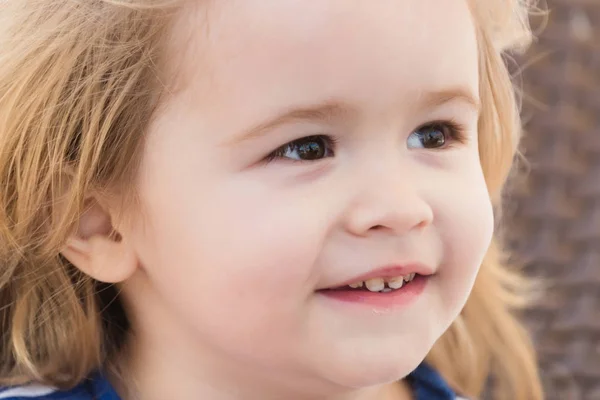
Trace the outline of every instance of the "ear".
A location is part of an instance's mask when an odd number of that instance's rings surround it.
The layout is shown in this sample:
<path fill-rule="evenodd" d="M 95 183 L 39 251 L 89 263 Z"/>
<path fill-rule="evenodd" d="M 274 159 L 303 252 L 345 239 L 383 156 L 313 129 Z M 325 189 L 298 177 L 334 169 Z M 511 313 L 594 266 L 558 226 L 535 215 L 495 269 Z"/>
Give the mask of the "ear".
<path fill-rule="evenodd" d="M 123 282 L 135 272 L 138 264 L 137 258 L 133 249 L 121 234 L 113 226 L 110 212 L 94 198 L 90 198 L 86 203 L 86 208 L 79 221 L 76 231 L 71 234 L 61 253 L 67 260 L 84 273 L 96 280 L 107 283 L 116 283 Z"/>

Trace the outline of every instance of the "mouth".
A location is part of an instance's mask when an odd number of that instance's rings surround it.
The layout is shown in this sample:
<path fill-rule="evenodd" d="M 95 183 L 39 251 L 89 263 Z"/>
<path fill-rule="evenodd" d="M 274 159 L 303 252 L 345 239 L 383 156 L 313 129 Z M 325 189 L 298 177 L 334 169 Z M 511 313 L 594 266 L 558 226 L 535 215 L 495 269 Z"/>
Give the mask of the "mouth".
<path fill-rule="evenodd" d="M 424 291 L 430 276 L 413 273 L 397 276 L 372 278 L 364 281 L 358 281 L 343 286 L 319 290 L 317 293 L 322 295 L 329 299 L 340 302 L 373 307 L 383 309 L 388 309 L 406 306 L 418 298 L 420 294 Z"/>
<path fill-rule="evenodd" d="M 324 290 L 342 291 L 340 290 L 359 291 L 364 291 L 386 293 L 398 290 L 412 282 L 417 277 L 422 275 L 414 273 L 409 274 L 384 278 L 373 278 L 362 281 L 354 282 L 340 287 Z"/>

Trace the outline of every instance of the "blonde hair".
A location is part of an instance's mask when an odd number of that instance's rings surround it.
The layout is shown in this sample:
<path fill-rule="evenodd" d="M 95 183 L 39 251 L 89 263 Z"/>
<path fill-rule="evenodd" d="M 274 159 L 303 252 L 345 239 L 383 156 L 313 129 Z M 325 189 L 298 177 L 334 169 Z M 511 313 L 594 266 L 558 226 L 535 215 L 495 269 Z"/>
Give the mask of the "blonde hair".
<path fill-rule="evenodd" d="M 160 80 L 166 47 L 165 42 L 177 1 L 125 0 L 74 1 L 70 0 L 17 0 L 0 2 L 0 320 L 3 334 L 0 344 L 0 385 L 15 385 L 34 381 L 67 388 L 81 382 L 91 371 L 103 367 L 118 351 L 129 326 L 115 290 L 84 275 L 58 254 L 86 206 L 86 193 L 111 187 L 130 188 L 139 160 L 144 133 L 165 89 Z M 527 281 L 505 268 L 497 243 L 491 245 L 464 310 L 427 356 L 460 394 L 479 397 L 490 377 L 498 399 L 535 400 L 542 398 L 535 358 L 527 333 L 515 317 L 512 309 L 524 305 L 522 292 Z M 480 93 L 483 105 L 479 123 L 481 161 L 492 201 L 499 210 L 502 190 L 515 156 L 522 128 L 515 93 L 502 53 L 526 46 L 532 37 L 526 20 L 531 4 L 517 0 L 470 0 L 478 31 L 480 58 Z"/>

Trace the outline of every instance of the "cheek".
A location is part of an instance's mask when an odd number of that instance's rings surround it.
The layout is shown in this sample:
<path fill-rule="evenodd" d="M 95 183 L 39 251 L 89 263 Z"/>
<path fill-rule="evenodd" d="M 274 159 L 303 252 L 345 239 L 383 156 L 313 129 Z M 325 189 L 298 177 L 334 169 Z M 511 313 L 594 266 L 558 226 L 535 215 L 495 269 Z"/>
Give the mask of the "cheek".
<path fill-rule="evenodd" d="M 148 243 L 155 243 L 149 251 L 153 255 L 145 267 L 154 287 L 173 305 L 187 313 L 186 317 L 207 333 L 235 332 L 237 336 L 243 331 L 256 340 L 257 332 L 276 329 L 288 331 L 299 330 L 298 319 L 289 317 L 298 314 L 303 302 L 312 292 L 311 280 L 315 272 L 312 267 L 318 255 L 325 230 L 325 216 L 319 217 L 319 206 L 309 203 L 308 197 L 290 196 L 285 197 L 272 190 L 254 185 L 248 181 L 210 182 L 207 176 L 203 186 L 173 185 L 170 190 L 150 191 L 145 194 L 152 226 L 149 234 L 154 238 Z"/>
<path fill-rule="evenodd" d="M 444 286 L 446 296 L 450 296 L 456 300 L 447 303 L 455 306 L 460 303 L 461 307 L 468 297 L 478 271 L 492 239 L 494 226 L 493 210 L 483 175 L 478 163 L 473 163 L 473 166 L 453 180 L 448 180 L 446 187 L 438 192 L 446 194 L 438 206 L 446 212 L 441 212 L 438 221 L 439 233 L 442 237 L 444 250 L 443 262 L 439 273 L 440 281 Z"/>

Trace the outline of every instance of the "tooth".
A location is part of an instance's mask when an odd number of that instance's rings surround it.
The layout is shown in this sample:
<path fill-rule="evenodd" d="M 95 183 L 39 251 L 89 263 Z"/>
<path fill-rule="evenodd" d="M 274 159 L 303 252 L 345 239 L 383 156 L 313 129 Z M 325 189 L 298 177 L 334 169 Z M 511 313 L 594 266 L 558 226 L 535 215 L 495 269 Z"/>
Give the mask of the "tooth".
<path fill-rule="evenodd" d="M 415 278 L 416 274 L 417 273 L 411 273 L 410 276 L 410 281 L 411 281 Z"/>
<path fill-rule="evenodd" d="M 413 280 L 415 276 L 415 275 L 416 274 L 412 273 L 407 275 L 404 277 L 405 282 L 407 282 L 407 283 Z"/>
<path fill-rule="evenodd" d="M 373 278 L 375 279 L 370 279 L 365 282 L 366 286 L 369 291 L 377 292 L 382 290 L 385 288 L 385 284 L 383 279 L 381 278 Z"/>
<path fill-rule="evenodd" d="M 389 287 L 393 289 L 398 289 L 402 287 L 404 282 L 404 281 L 403 277 L 394 277 L 387 281 Z"/>
<path fill-rule="evenodd" d="M 358 282 L 350 284 L 349 287 L 354 288 L 354 289 L 361 288 L 363 286 L 363 282 L 361 281 L 362 282 Z"/>
<path fill-rule="evenodd" d="M 385 288 L 380 292 L 385 293 L 390 292 L 393 290 L 390 288 Z"/>

